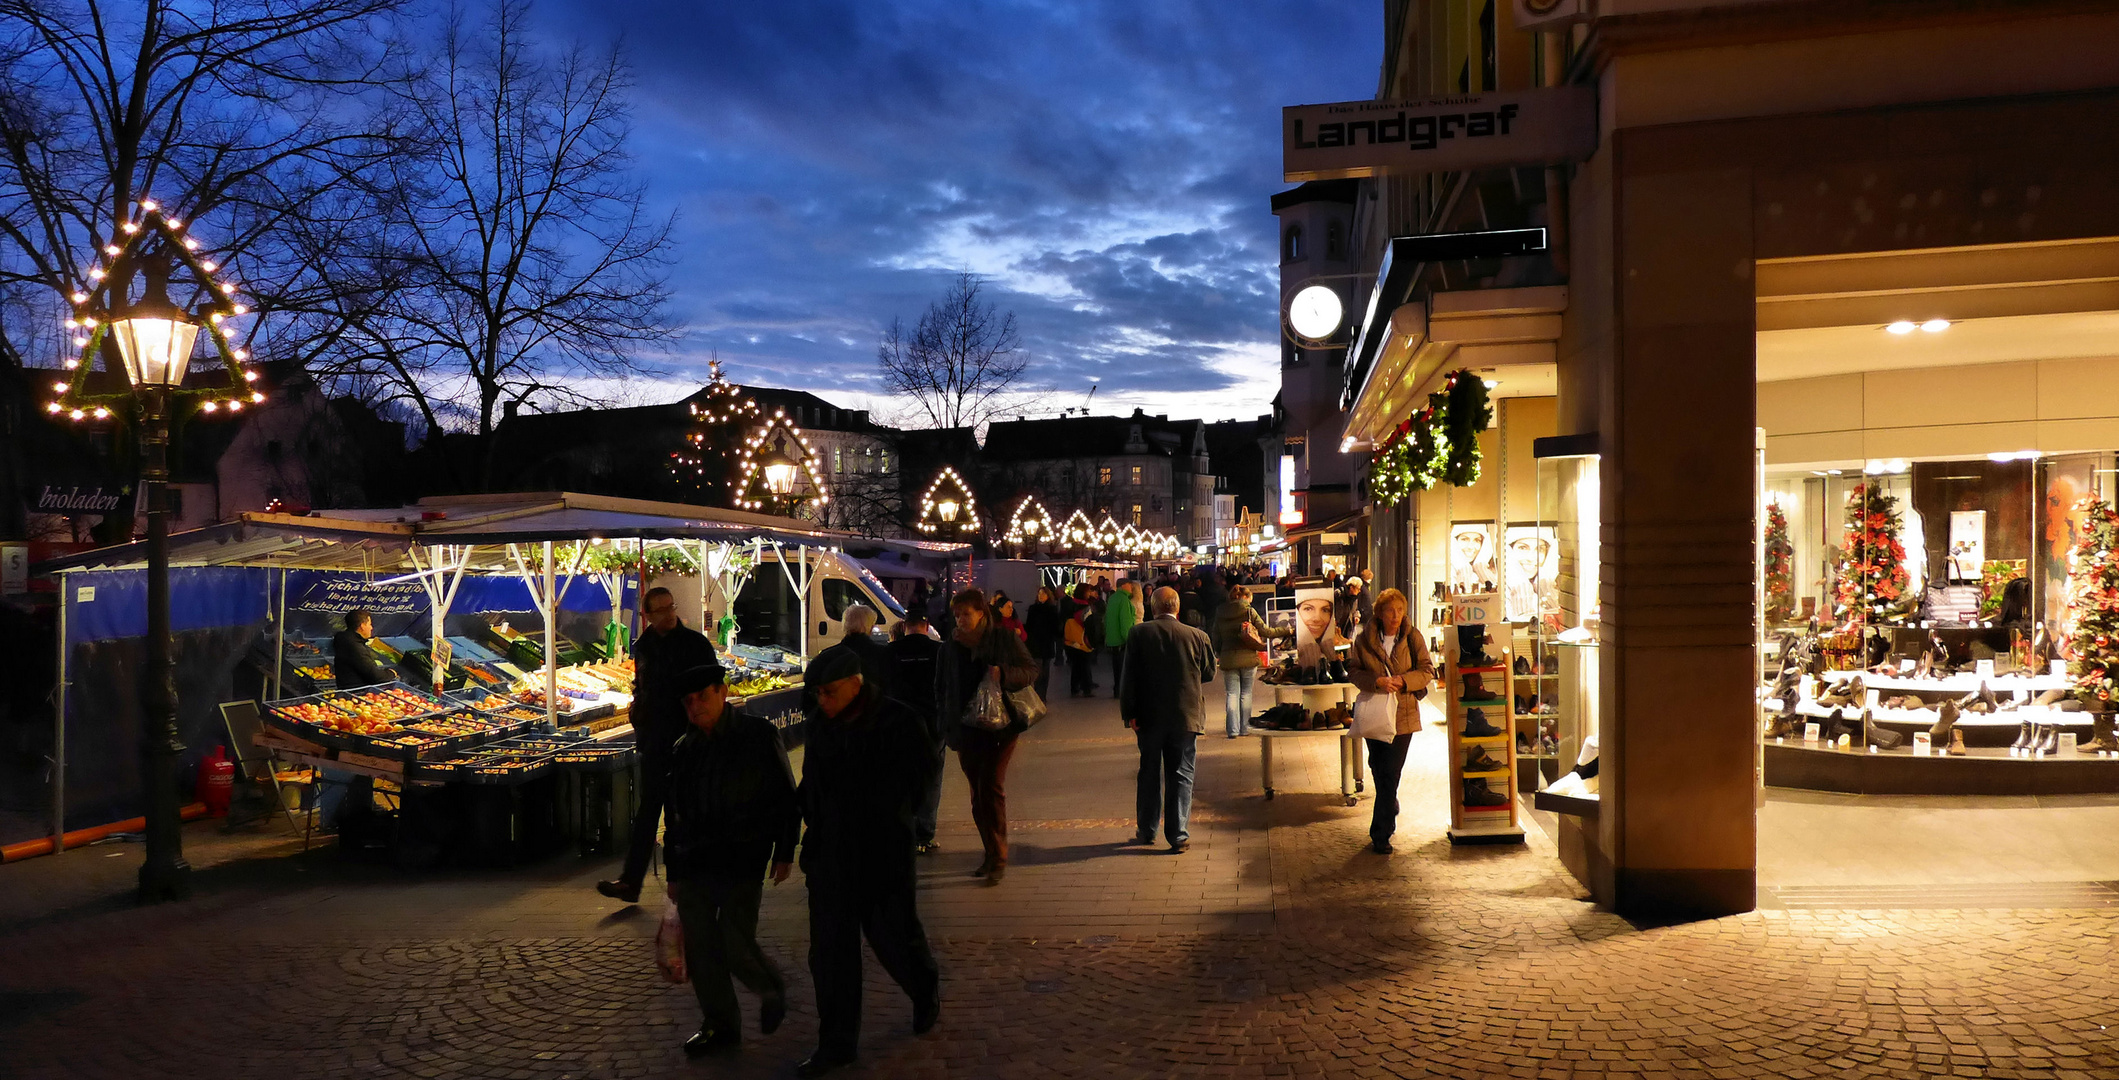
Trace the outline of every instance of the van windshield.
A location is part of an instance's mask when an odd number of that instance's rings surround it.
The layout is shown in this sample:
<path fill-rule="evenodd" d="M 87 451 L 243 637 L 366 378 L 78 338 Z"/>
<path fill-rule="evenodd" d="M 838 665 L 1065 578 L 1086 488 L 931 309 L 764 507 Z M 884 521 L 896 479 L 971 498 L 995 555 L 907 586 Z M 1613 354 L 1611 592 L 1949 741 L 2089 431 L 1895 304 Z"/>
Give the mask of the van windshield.
<path fill-rule="evenodd" d="M 876 576 L 865 567 L 855 567 L 860 579 L 888 610 L 889 614 L 901 620 L 907 615 L 906 610 L 894 596 L 880 581 Z"/>

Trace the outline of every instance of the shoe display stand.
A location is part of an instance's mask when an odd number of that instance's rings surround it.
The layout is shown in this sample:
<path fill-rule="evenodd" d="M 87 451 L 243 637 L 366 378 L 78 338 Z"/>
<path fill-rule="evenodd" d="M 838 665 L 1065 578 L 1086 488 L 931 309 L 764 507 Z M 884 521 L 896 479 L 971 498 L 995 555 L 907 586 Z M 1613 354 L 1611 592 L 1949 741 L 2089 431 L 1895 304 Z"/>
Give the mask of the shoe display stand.
<path fill-rule="evenodd" d="M 1509 627 L 1501 617 L 1500 596 L 1487 593 L 1452 596 L 1453 624 L 1444 634 L 1450 751 L 1451 826 L 1447 835 L 1453 844 L 1523 842 L 1524 836 L 1514 789 L 1517 772 L 1511 650 L 1507 647 Z M 1467 768 L 1468 760 L 1491 767 Z M 1472 724 L 1485 734 L 1468 734 Z"/>
<path fill-rule="evenodd" d="M 1543 639 L 1533 624 L 1513 627 L 1514 646 L 1511 664 L 1511 693 L 1517 766 L 1517 791 L 1532 792 L 1555 780 L 1566 768 L 1560 763 L 1557 704 L 1560 676 L 1557 644 Z M 1519 708 L 1529 703 L 1529 712 Z"/>
<path fill-rule="evenodd" d="M 1274 781 L 1274 743 L 1281 738 L 1339 737 L 1340 795 L 1345 806 L 1356 805 L 1356 795 L 1365 788 L 1365 763 L 1360 740 L 1352 735 L 1350 728 L 1303 730 L 1280 730 L 1252 727 L 1249 737 L 1257 739 L 1260 753 L 1261 780 L 1265 799 L 1272 800 L 1277 793 Z M 1270 684 L 1273 698 L 1282 703 L 1300 703 L 1309 713 L 1322 712 L 1342 704 L 1351 707 L 1357 689 L 1350 683 L 1325 683 L 1321 684 Z M 1254 708 L 1254 717 L 1265 710 Z"/>

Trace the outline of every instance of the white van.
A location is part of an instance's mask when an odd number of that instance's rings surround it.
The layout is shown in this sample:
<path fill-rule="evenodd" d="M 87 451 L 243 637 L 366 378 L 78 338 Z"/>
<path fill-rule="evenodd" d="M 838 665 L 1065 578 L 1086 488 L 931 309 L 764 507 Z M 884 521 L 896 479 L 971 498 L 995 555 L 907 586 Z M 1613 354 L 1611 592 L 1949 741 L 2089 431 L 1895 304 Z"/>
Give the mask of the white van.
<path fill-rule="evenodd" d="M 887 641 L 889 629 L 905 617 L 905 609 L 870 571 L 853 558 L 838 551 L 811 549 L 804 553 L 785 548 L 765 551 L 733 604 L 739 644 L 769 645 L 813 655 L 843 638 L 845 610 L 859 602 L 878 612 L 877 639 Z M 807 571 L 807 622 L 790 580 L 801 581 Z M 801 650 L 803 632 L 807 633 L 807 650 Z"/>

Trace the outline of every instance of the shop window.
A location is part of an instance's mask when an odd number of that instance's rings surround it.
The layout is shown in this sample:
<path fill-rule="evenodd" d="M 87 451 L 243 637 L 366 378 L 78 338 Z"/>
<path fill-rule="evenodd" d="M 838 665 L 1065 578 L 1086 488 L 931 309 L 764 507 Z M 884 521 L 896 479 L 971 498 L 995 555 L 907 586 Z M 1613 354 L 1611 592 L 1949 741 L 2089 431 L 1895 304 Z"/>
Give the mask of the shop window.
<path fill-rule="evenodd" d="M 1300 225 L 1290 225 L 1284 236 L 1283 249 L 1283 262 L 1299 262 L 1305 258 L 1303 246 L 1302 230 Z"/>
<path fill-rule="evenodd" d="M 853 582 L 834 578 L 826 578 L 821 585 L 826 618 L 835 621 L 843 621 L 846 610 L 855 603 L 868 603 L 867 595 Z"/>
<path fill-rule="evenodd" d="M 1107 487 L 1111 485 L 1113 468 L 1106 466 L 1098 468 L 1098 485 Z"/>

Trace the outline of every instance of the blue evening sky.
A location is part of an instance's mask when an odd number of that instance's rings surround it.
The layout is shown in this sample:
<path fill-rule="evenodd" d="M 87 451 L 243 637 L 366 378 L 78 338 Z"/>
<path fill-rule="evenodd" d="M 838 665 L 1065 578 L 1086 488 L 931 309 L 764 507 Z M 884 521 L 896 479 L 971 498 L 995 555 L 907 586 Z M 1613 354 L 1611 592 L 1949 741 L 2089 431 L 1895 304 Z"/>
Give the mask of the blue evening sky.
<path fill-rule="evenodd" d="M 1288 104 L 1369 97 L 1375 85 L 1381 12 L 1374 0 L 1065 0 L 1049 4 L 1022 0 L 542 0 L 536 16 L 558 38 L 623 42 L 638 77 L 634 150 L 656 200 L 679 214 L 675 296 L 690 333 L 664 365 L 682 386 L 634 386 L 625 397 L 667 401 L 697 385 L 714 350 L 737 381 L 810 388 L 849 406 L 876 405 L 876 338 L 894 315 L 911 324 L 960 268 L 987 276 L 989 297 L 1017 314 L 1048 413 L 1080 402 L 1092 376 L 1101 376 L 1096 412 L 1131 409 L 1215 418 L 1261 415 L 1277 389 L 1275 233 L 1267 199 L 1279 189 L 1278 108 Z"/>

